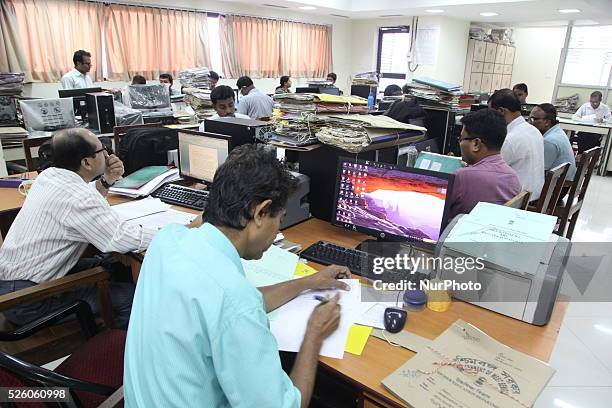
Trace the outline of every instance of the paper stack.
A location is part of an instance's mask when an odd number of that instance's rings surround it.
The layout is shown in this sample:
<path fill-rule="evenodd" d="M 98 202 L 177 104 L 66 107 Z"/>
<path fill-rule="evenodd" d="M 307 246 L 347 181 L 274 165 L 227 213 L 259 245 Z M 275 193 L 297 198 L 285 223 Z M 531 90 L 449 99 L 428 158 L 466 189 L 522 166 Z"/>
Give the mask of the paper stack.
<path fill-rule="evenodd" d="M 378 73 L 374 71 L 370 72 L 360 73 L 356 74 L 352 80 L 352 85 L 368 85 L 372 87 L 378 86 Z"/>
<path fill-rule="evenodd" d="M 19 127 L 0 127 L 0 141 L 4 149 L 9 148 L 18 148 L 22 146 L 22 140 L 28 137 L 28 131 L 23 128 Z"/>
<path fill-rule="evenodd" d="M 188 88 L 211 89 L 210 82 L 210 70 L 206 67 L 198 67 L 194 68 L 190 68 L 180 72 L 178 78 L 182 86 Z"/>
<path fill-rule="evenodd" d="M 201 121 L 212 116 L 216 113 L 213 108 L 210 96 L 211 91 L 207 89 L 189 88 L 184 88 L 183 91 L 185 95 L 184 98 L 184 102 L 193 109 L 199 121 Z"/>
<path fill-rule="evenodd" d="M 7 96 L 17 96 L 22 93 L 24 77 L 24 73 L 0 73 L 0 95 Z"/>
<path fill-rule="evenodd" d="M 273 100 L 280 104 L 280 110 L 284 113 L 303 113 L 303 112 L 320 114 L 331 113 L 361 113 L 366 114 L 368 111 L 367 100 L 363 98 L 355 96 L 341 96 L 325 94 L 312 94 L 306 93 L 302 94 L 294 93 L 280 94 L 273 95 Z"/>
<path fill-rule="evenodd" d="M 121 220 L 139 225 L 143 227 L 156 230 L 160 229 L 169 224 L 177 224 L 186 225 L 193 221 L 197 215 L 192 213 L 185 212 L 172 209 L 170 205 L 164 203 L 157 198 L 148 197 L 144 199 L 132 201 L 125 203 L 112 206 L 112 210 L 117 213 Z"/>
<path fill-rule="evenodd" d="M 175 168 L 168 169 L 168 166 L 148 166 L 137 171 L 117 182 L 114 186 L 109 189 L 109 193 L 127 196 L 132 198 L 148 196 L 159 187 L 165 183 L 178 180 L 180 180 L 179 169 Z"/>
<path fill-rule="evenodd" d="M 462 92 L 460 85 L 443 82 L 428 78 L 423 77 L 413 79 L 413 82 L 407 85 L 409 89 L 409 94 L 424 100 L 431 101 L 432 104 L 444 106 L 452 110 L 461 110 L 468 109 L 476 100 L 475 95 Z"/>

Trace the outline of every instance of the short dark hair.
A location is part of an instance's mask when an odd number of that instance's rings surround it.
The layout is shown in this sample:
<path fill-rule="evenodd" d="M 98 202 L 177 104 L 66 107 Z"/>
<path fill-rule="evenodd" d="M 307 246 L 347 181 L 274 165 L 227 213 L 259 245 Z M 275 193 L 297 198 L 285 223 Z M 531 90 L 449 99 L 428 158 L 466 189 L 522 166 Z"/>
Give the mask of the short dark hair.
<path fill-rule="evenodd" d="M 395 93 L 398 92 L 402 92 L 402 90 L 399 86 L 395 84 L 391 84 L 386 87 L 384 91 L 384 96 L 391 96 Z"/>
<path fill-rule="evenodd" d="M 173 82 L 173 78 L 171 74 L 169 73 L 163 73 L 159 75 L 159 79 L 167 79 L 170 83 L 172 86 Z"/>
<path fill-rule="evenodd" d="M 337 79 L 337 75 L 335 73 L 331 72 L 332 73 L 327 74 L 327 77 L 331 77 L 333 80 L 334 81 L 338 80 Z"/>
<path fill-rule="evenodd" d="M 209 78 L 213 80 L 218 81 L 220 78 L 219 74 L 214 71 L 210 70 L 212 71 L 209 71 Z"/>
<path fill-rule="evenodd" d="M 488 147 L 494 149 L 501 149 L 507 133 L 507 127 L 503 114 L 493 109 L 488 108 L 468 113 L 461 118 L 461 122 L 465 128 L 466 132 L 472 137 L 477 137 Z"/>
<path fill-rule="evenodd" d="M 84 57 L 91 57 L 91 53 L 88 52 L 83 50 L 78 50 L 74 52 L 73 57 L 73 63 L 75 67 L 78 63 L 83 63 L 84 61 Z"/>
<path fill-rule="evenodd" d="M 208 206 L 205 216 L 206 221 L 216 226 L 221 226 L 242 230 L 253 217 L 252 213 L 255 207 L 268 199 L 272 202 L 265 212 L 270 216 L 275 216 L 286 207 L 287 200 L 297 187 L 297 180 L 277 159 L 274 150 L 262 145 L 248 144 L 237 147 L 233 150 L 224 164 L 219 167 L 215 174 L 209 195 Z"/>
<path fill-rule="evenodd" d="M 410 92 L 410 88 L 408 84 L 404 84 L 402 87 L 402 90 L 403 94 L 409 94 Z"/>
<path fill-rule="evenodd" d="M 146 84 L 146 80 L 144 76 L 140 75 L 134 75 L 132 78 L 132 84 L 138 84 L 142 85 Z"/>
<path fill-rule="evenodd" d="M 519 83 L 515 85 L 514 85 L 512 90 L 520 90 L 526 93 L 528 93 L 528 88 L 526 84 L 524 83 Z"/>
<path fill-rule="evenodd" d="M 518 98 L 511 89 L 505 88 L 494 92 L 494 94 L 488 99 L 488 103 L 490 107 L 494 109 L 505 108 L 512 112 L 521 112 L 521 104 Z"/>
<path fill-rule="evenodd" d="M 54 166 L 60 168 L 76 172 L 80 168 L 82 159 L 95 156 L 95 146 L 88 142 L 84 136 L 87 130 L 82 128 L 70 128 L 60 130 L 54 133 L 51 143 L 52 155 Z"/>
<path fill-rule="evenodd" d="M 216 87 L 211 91 L 210 98 L 213 105 L 215 105 L 218 101 L 227 99 L 232 98 L 230 99 L 235 100 L 235 96 L 234 91 L 231 87 L 225 85 L 221 85 Z"/>
<path fill-rule="evenodd" d="M 240 89 L 244 87 L 252 86 L 253 84 L 253 82 L 251 78 L 247 76 L 241 76 L 237 81 L 237 88 Z"/>
<path fill-rule="evenodd" d="M 290 76 L 285 75 L 280 77 L 280 85 L 281 87 L 290 80 Z"/>
<path fill-rule="evenodd" d="M 591 93 L 590 97 L 598 97 L 601 101 L 603 98 L 603 96 L 601 92 L 599 91 L 595 91 Z"/>
<path fill-rule="evenodd" d="M 549 103 L 543 103 L 536 106 L 541 109 L 546 114 L 545 119 L 550 120 L 551 122 L 551 126 L 553 126 L 559 123 L 557 119 L 557 111 L 555 106 Z"/>

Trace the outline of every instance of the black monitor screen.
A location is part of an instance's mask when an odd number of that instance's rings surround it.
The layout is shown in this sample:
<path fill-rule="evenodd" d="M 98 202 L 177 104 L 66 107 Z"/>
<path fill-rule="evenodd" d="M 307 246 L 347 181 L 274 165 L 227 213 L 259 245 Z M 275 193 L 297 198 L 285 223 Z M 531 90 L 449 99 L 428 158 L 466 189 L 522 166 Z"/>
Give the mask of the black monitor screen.
<path fill-rule="evenodd" d="M 403 168 L 383 163 L 345 158 L 340 158 L 333 223 L 343 227 L 364 232 L 374 236 L 388 239 L 433 242 L 437 242 L 446 223 L 454 175 L 412 168 Z"/>

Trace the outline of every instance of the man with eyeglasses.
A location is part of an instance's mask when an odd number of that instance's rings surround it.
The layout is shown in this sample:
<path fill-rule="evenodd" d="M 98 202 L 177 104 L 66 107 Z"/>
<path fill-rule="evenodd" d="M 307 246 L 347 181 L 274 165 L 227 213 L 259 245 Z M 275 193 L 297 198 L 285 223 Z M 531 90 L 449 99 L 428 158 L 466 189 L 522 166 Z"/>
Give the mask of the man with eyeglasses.
<path fill-rule="evenodd" d="M 74 68 L 70 71 L 63 75 L 60 81 L 60 85 L 61 89 L 76 89 L 91 88 L 94 86 L 92 80 L 87 74 L 91 69 L 92 64 L 91 59 L 91 54 L 88 52 L 83 50 L 79 50 L 74 53 L 73 58 Z"/>
<path fill-rule="evenodd" d="M 54 166 L 41 172 L 29 191 L 22 208 L 15 219 L 0 250 L 0 295 L 57 279 L 71 273 L 97 266 L 105 266 L 102 258 L 80 259 L 88 245 L 93 244 L 101 253 L 141 251 L 147 248 L 155 232 L 137 225 L 123 222 L 110 207 L 105 197 L 109 189 L 123 174 L 123 163 L 114 154 L 109 154 L 97 137 L 85 128 L 63 129 L 55 133 L 52 140 L 52 159 Z M 12 323 L 21 325 L 78 299 L 88 302 L 94 312 L 99 311 L 96 287 L 88 287 L 30 304 L 16 307 L 3 312 Z M 125 282 L 111 282 L 111 298 L 117 327 L 127 327 L 135 285 Z"/>
<path fill-rule="evenodd" d="M 460 147 L 463 161 L 469 166 L 456 170 L 450 211 L 451 217 L 461 214 L 467 214 L 475 207 L 478 202 L 486 202 L 498 204 L 503 204 L 521 192 L 521 184 L 516 171 L 506 164 L 501 156 L 500 151 L 506 136 L 506 124 L 502 114 L 492 109 L 482 109 L 465 115 L 461 120 L 463 127 L 460 138 Z"/>

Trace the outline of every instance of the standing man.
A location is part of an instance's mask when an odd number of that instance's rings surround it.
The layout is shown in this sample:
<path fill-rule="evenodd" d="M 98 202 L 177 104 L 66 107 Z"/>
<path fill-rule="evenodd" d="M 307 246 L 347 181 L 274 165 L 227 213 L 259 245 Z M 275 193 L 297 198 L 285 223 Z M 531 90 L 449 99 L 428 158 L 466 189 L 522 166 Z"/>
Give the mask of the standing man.
<path fill-rule="evenodd" d="M 271 117 L 274 105 L 274 102 L 272 98 L 255 88 L 252 80 L 247 76 L 241 76 L 237 82 L 237 87 L 243 96 L 239 101 L 237 112 L 248 116 L 252 119 L 267 119 Z"/>
<path fill-rule="evenodd" d="M 222 117 L 234 117 L 244 119 L 250 119 L 249 116 L 236 112 L 235 103 L 235 93 L 231 87 L 224 85 L 220 85 L 213 89 L 210 95 L 211 101 L 216 114 L 210 117 L 210 119 L 216 119 Z M 200 133 L 205 131 L 205 121 L 201 121 L 199 128 Z"/>
<path fill-rule="evenodd" d="M 178 225 L 168 226 L 159 232 L 148 251 L 139 276 L 125 350 L 124 377 L 125 403 L 128 408 L 171 407 L 251 407 L 308 408 L 314 386 L 320 350 L 324 339 L 338 328 L 340 317 L 338 295 L 316 307 L 310 316 L 301 346 L 289 376 L 282 369 L 276 340 L 270 330 L 267 314 L 295 297 L 304 290 L 327 288 L 349 289 L 345 283 L 336 279 L 350 276 L 347 267 L 332 266 L 310 276 L 256 289 L 246 278 L 241 259 L 259 259 L 272 244 L 280 226 L 287 200 L 297 186 L 296 181 L 276 158 L 274 152 L 257 145 L 243 145 L 233 150 L 224 164 L 217 170 L 211 187 L 205 225 L 191 230 Z"/>
<path fill-rule="evenodd" d="M 495 92 L 488 101 L 489 107 L 502 113 L 507 124 L 507 135 L 501 150 L 501 155 L 505 162 L 517 172 L 522 185 L 522 190 L 530 192 L 532 201 L 539 199 L 544 182 L 544 145 L 541 133 L 521 116 L 521 103 L 511 89 L 502 89 Z"/>
<path fill-rule="evenodd" d="M 60 81 L 60 85 L 61 89 L 76 89 L 91 88 L 94 86 L 92 80 L 87 74 L 91 69 L 92 64 L 91 59 L 91 54 L 88 52 L 83 50 L 79 50 L 74 53 L 73 58 L 74 68 L 63 76 Z"/>
<path fill-rule="evenodd" d="M 526 99 L 528 95 L 528 88 L 526 84 L 524 83 L 519 83 L 515 85 L 514 84 L 513 91 L 519 100 L 521 104 L 527 104 Z"/>
<path fill-rule="evenodd" d="M 585 122 L 597 123 L 601 123 L 610 119 L 611 115 L 611 111 L 607 105 L 602 103 L 603 96 L 601 92 L 595 90 L 590 96 L 590 101 L 582 105 L 573 116 L 572 119 Z M 578 152 L 579 153 L 601 145 L 601 135 L 596 133 L 584 132 L 578 132 L 577 136 Z"/>

